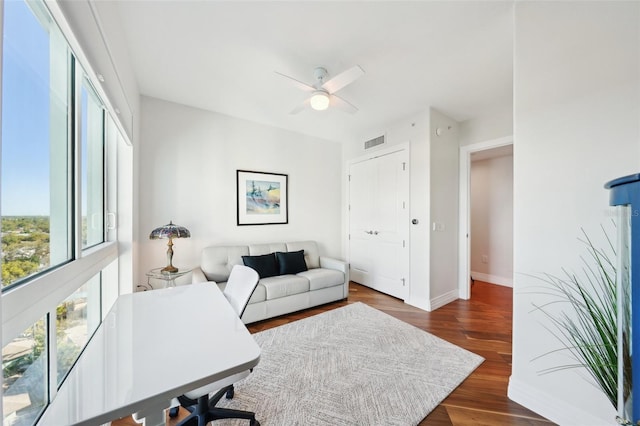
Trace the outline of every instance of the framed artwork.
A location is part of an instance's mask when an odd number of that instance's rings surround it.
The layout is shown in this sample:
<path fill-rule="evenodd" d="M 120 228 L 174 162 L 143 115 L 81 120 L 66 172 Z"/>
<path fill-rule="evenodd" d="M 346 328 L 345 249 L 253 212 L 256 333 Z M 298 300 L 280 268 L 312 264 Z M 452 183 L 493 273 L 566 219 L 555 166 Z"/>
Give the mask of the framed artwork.
<path fill-rule="evenodd" d="M 288 224 L 288 175 L 282 174 L 241 170 L 237 170 L 237 225 L 253 225 Z"/>

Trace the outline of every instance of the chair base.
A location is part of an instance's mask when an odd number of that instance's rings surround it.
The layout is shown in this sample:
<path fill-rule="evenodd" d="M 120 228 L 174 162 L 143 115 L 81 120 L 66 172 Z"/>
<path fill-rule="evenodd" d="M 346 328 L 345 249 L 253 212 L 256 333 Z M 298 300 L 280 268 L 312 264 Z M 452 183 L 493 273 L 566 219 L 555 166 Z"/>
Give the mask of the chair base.
<path fill-rule="evenodd" d="M 260 424 L 255 418 L 254 412 L 223 408 L 215 406 L 225 393 L 228 399 L 233 398 L 235 388 L 231 385 L 220 390 L 210 398 L 207 393 L 196 400 L 192 400 L 183 396 L 178 397 L 181 403 L 191 414 L 180 422 L 177 426 L 203 426 L 212 421 L 220 419 L 244 419 L 249 420 L 249 426 L 260 426 Z M 170 417 L 175 417 L 178 412 L 178 407 L 174 407 L 169 413 Z"/>

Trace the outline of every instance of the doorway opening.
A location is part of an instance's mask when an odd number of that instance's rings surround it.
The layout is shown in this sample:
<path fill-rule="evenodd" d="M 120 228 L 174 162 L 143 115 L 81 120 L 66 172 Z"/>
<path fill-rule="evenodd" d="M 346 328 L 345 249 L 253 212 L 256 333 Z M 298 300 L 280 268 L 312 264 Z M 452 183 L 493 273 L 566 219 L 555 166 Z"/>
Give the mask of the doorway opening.
<path fill-rule="evenodd" d="M 513 194 L 511 189 L 510 198 L 504 195 L 493 199 L 484 199 L 490 192 L 476 194 L 475 207 L 480 208 L 473 212 L 473 195 L 474 185 L 476 191 L 484 185 L 498 184 L 504 194 L 506 188 L 513 186 L 513 136 L 502 138 L 460 147 L 460 154 L 459 247 L 459 298 L 470 299 L 473 279 L 512 287 L 513 274 L 512 267 L 513 250 L 512 246 Z M 507 163 L 503 157 L 511 156 L 510 173 Z M 470 180 L 474 172 L 474 182 Z M 503 182 L 504 179 L 510 179 L 510 182 Z M 497 189 L 492 193 L 500 193 Z M 487 198 L 494 198 L 491 194 Z M 474 161 L 477 166 L 473 168 Z"/>

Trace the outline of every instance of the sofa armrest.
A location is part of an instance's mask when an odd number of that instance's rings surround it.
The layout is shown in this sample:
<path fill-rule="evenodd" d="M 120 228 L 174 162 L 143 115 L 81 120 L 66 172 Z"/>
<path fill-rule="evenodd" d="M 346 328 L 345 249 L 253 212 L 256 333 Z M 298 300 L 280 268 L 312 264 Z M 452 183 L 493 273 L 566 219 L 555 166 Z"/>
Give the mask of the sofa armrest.
<path fill-rule="evenodd" d="M 320 262 L 320 267 L 329 269 L 338 270 L 344 274 L 343 295 L 344 298 L 347 298 L 349 293 L 349 284 L 350 280 L 349 273 L 349 264 L 343 261 L 331 258 L 320 256 L 319 260 Z"/>
<path fill-rule="evenodd" d="M 208 282 L 209 281 L 205 275 L 200 267 L 195 267 L 192 271 L 192 283 Z"/>
<path fill-rule="evenodd" d="M 323 268 L 332 269 L 337 270 L 342 272 L 346 275 L 348 272 L 348 265 L 346 262 L 339 260 L 327 257 L 320 256 L 320 267 Z"/>

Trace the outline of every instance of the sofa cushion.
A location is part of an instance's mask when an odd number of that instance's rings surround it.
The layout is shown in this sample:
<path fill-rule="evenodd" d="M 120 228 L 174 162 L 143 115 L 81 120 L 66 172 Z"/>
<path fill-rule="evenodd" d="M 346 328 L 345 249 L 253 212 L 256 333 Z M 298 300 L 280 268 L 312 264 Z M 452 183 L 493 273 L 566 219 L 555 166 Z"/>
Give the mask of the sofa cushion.
<path fill-rule="evenodd" d="M 311 291 L 335 286 L 344 284 L 344 274 L 337 270 L 321 268 L 317 268 L 296 274 L 299 276 L 306 278 L 309 282 Z"/>
<path fill-rule="evenodd" d="M 295 251 L 304 250 L 305 261 L 308 269 L 320 268 L 319 253 L 317 245 L 315 241 L 300 241 L 298 242 L 286 242 L 286 250 L 277 250 L 280 251 L 284 251 L 291 252 Z"/>
<path fill-rule="evenodd" d="M 262 255 L 276 252 L 281 251 L 289 251 L 284 243 L 266 243 L 264 244 L 253 244 L 249 245 L 249 255 Z"/>
<path fill-rule="evenodd" d="M 276 262 L 276 256 L 272 253 L 268 254 L 255 256 L 242 256 L 243 264 L 255 270 L 258 274 L 260 278 L 265 278 L 274 276 L 279 274 L 278 265 Z"/>
<path fill-rule="evenodd" d="M 266 300 L 271 300 L 295 294 L 303 293 L 309 291 L 309 281 L 305 278 L 301 276 L 291 275 L 279 275 L 273 277 L 265 278 L 260 280 L 259 285 L 265 286 L 266 294 Z"/>
<path fill-rule="evenodd" d="M 258 284 L 253 293 L 248 303 L 251 304 L 265 301 L 266 299 L 266 290 L 264 286 L 260 284 Z"/>
<path fill-rule="evenodd" d="M 292 274 L 296 274 L 307 270 L 307 266 L 305 262 L 304 254 L 303 250 L 292 252 L 276 252 L 275 255 L 276 256 L 280 275 Z"/>
<path fill-rule="evenodd" d="M 255 289 L 248 303 L 248 304 L 252 304 L 260 302 L 264 302 L 266 299 L 266 290 L 264 286 L 259 283 Z M 220 290 L 224 292 L 224 288 L 225 288 L 227 283 L 225 282 L 221 282 L 223 283 L 218 283 Z"/>

